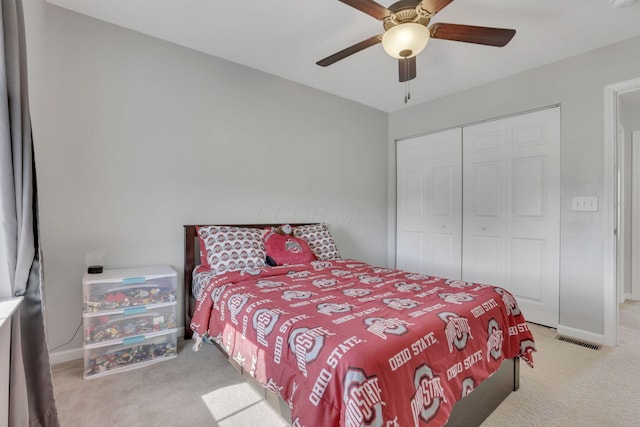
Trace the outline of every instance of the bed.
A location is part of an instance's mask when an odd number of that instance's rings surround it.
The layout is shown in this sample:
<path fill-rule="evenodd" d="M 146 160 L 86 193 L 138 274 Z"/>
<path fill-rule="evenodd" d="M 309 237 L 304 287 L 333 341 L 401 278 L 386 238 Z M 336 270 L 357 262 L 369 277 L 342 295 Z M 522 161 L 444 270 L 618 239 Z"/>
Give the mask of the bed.
<path fill-rule="evenodd" d="M 204 230 L 236 229 L 253 230 L 252 235 L 279 224 L 226 225 L 185 225 L 185 338 L 193 338 L 195 349 L 205 340 L 217 346 L 250 383 L 259 385 L 266 401 L 294 426 L 334 426 L 479 425 L 511 392 L 518 389 L 520 358 L 533 367 L 534 340 L 525 319 L 511 294 L 499 287 L 462 282 L 374 266 L 355 260 L 340 258 L 336 248 L 315 253 L 313 238 L 306 240 L 318 259 L 301 263 L 276 266 L 253 265 L 239 270 L 217 271 L 208 264 Z M 325 224 L 292 224 L 294 230 L 323 230 L 333 242 Z M 302 234 L 295 240 L 304 241 L 306 237 Z"/>

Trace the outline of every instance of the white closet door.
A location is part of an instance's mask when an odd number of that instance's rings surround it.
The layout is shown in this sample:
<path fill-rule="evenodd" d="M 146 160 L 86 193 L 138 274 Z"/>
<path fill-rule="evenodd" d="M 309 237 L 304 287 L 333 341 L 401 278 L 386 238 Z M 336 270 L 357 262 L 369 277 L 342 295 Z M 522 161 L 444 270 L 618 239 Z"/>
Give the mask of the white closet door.
<path fill-rule="evenodd" d="M 397 142 L 397 231 L 396 264 L 398 268 L 414 272 L 456 279 L 461 279 L 461 227 L 462 173 L 461 169 L 462 157 L 461 129 L 457 128 Z"/>
<path fill-rule="evenodd" d="M 514 293 L 528 321 L 555 327 L 559 320 L 559 244 L 560 118 L 559 107 L 463 128 L 463 183 L 464 228 L 463 239 L 463 280 L 499 285 Z"/>
<path fill-rule="evenodd" d="M 506 274 L 505 260 L 506 220 L 505 214 L 506 192 L 506 157 L 506 120 L 496 120 L 463 128 L 463 179 L 464 183 L 463 198 L 464 213 L 463 218 L 464 225 L 463 242 L 463 280 L 504 286 Z"/>

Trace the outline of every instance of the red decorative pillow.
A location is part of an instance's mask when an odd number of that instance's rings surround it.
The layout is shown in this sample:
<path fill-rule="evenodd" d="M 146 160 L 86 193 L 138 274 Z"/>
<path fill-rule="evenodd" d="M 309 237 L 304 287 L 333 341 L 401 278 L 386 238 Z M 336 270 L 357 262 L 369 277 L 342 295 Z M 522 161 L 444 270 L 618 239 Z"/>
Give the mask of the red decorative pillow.
<path fill-rule="evenodd" d="M 309 262 L 316 259 L 305 240 L 287 235 L 282 235 L 273 231 L 269 231 L 263 236 L 267 255 L 275 261 L 279 265 L 299 264 Z"/>

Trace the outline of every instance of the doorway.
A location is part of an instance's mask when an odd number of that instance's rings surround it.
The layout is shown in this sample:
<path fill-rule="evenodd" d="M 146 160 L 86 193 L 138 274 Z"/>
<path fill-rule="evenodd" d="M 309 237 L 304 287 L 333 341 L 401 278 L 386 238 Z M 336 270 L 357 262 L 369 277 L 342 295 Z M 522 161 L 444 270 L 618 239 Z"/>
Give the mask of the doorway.
<path fill-rule="evenodd" d="M 619 304 L 624 291 L 624 285 L 629 275 L 631 259 L 624 249 L 630 245 L 626 244 L 624 237 L 629 237 L 630 221 L 630 215 L 626 214 L 630 203 L 628 187 L 631 183 L 629 179 L 630 167 L 625 167 L 624 157 L 619 155 L 626 152 L 625 140 L 629 141 L 620 125 L 626 106 L 637 101 L 640 106 L 640 78 L 605 86 L 604 93 L 605 110 L 604 127 L 604 182 L 605 186 L 604 203 L 605 222 L 604 273 L 604 345 L 614 346 L 618 344 Z M 618 238 L 624 232 L 623 239 Z"/>
<path fill-rule="evenodd" d="M 640 263 L 633 263 L 632 258 L 633 254 L 640 255 L 640 130 L 633 130 L 631 137 L 632 156 L 631 185 L 632 194 L 631 201 L 631 240 L 630 245 L 631 249 L 629 254 L 625 256 L 627 267 L 631 272 L 631 277 L 629 281 L 624 283 L 625 285 L 624 291 L 626 299 L 630 299 L 634 301 L 640 301 Z M 636 129 L 640 129 L 640 91 L 636 91 L 637 103 L 632 104 L 633 115 L 639 122 Z"/>

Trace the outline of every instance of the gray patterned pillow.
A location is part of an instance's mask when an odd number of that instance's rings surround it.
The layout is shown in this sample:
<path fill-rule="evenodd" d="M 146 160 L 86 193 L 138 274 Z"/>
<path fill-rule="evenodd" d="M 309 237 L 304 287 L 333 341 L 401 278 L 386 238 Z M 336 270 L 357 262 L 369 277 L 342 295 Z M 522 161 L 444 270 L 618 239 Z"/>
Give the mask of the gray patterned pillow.
<path fill-rule="evenodd" d="M 201 253 L 201 263 L 206 265 L 217 274 L 251 268 L 262 268 L 266 267 L 265 261 L 266 255 L 265 247 L 262 238 L 262 231 L 258 229 L 228 226 L 198 226 L 197 233 L 199 238 Z"/>
<path fill-rule="evenodd" d="M 328 229 L 328 226 L 324 223 L 316 224 L 292 227 L 294 236 L 302 238 L 308 243 L 309 247 L 318 260 L 329 260 L 341 258 L 340 254 L 332 236 Z"/>

